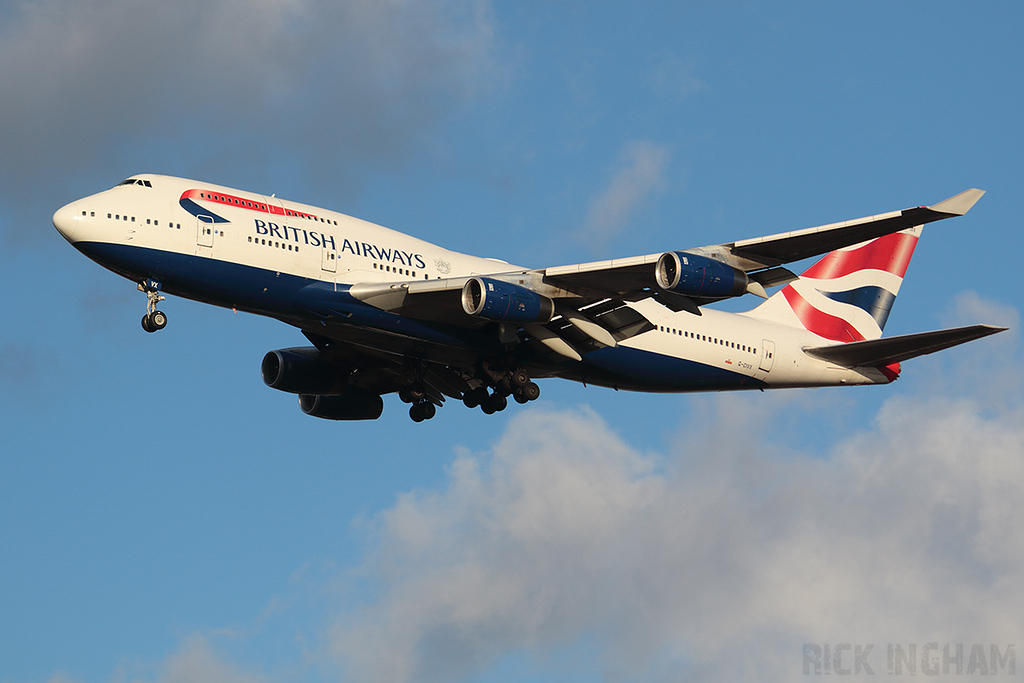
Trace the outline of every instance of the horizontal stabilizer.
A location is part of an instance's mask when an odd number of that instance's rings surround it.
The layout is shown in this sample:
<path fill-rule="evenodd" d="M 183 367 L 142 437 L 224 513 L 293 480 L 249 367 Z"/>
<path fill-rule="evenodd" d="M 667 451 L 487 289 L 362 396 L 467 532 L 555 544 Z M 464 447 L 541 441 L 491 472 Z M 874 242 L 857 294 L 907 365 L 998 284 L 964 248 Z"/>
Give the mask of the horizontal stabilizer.
<path fill-rule="evenodd" d="M 959 328 L 942 330 L 804 349 L 806 354 L 846 367 L 878 367 L 932 353 L 1006 330 L 1007 328 L 988 325 L 975 325 Z"/>

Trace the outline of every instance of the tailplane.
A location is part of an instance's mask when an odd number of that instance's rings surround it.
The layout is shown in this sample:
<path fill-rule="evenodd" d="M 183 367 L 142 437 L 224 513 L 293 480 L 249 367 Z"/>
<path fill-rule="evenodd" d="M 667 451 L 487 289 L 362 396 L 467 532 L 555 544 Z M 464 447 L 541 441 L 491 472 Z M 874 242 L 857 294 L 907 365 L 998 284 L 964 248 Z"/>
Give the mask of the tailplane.
<path fill-rule="evenodd" d="M 878 367 L 887 366 L 920 356 L 933 353 L 1006 330 L 1008 328 L 989 325 L 974 325 L 972 326 L 905 335 L 893 337 L 817 347 L 803 349 L 808 355 L 846 367 L 871 366 Z"/>
<path fill-rule="evenodd" d="M 880 338 L 921 233 L 921 225 L 828 253 L 794 280 L 746 315 L 805 329 L 825 339 L 838 342 L 853 342 Z"/>

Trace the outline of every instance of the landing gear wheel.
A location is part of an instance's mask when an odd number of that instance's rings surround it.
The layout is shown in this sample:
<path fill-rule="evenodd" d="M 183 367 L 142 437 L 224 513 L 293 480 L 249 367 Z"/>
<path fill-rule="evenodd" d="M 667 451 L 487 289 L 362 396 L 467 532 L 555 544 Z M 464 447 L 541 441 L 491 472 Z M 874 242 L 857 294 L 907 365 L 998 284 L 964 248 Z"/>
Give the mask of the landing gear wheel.
<path fill-rule="evenodd" d="M 540 394 L 540 389 L 538 385 L 532 381 L 527 383 L 524 387 L 517 389 L 514 394 L 514 398 L 518 403 L 523 404 L 538 399 Z"/>
<path fill-rule="evenodd" d="M 531 382 L 528 374 L 525 370 L 519 369 L 510 373 L 510 383 L 515 388 L 522 388 Z"/>
<path fill-rule="evenodd" d="M 410 408 L 409 414 L 412 420 L 417 423 L 431 419 L 436 415 L 436 408 L 434 404 L 428 401 L 422 401 L 424 402 L 414 403 Z"/>
<path fill-rule="evenodd" d="M 488 396 L 486 388 L 482 387 L 477 387 L 466 392 L 463 397 L 464 405 L 471 409 L 480 406 L 487 400 Z"/>
<path fill-rule="evenodd" d="M 152 280 L 146 280 L 138 284 L 137 288 L 146 294 L 147 298 L 146 314 L 142 320 L 142 326 L 144 330 L 151 333 L 164 328 L 167 323 L 167 315 L 155 308 L 159 302 L 166 299 L 159 294 L 159 284 Z"/>

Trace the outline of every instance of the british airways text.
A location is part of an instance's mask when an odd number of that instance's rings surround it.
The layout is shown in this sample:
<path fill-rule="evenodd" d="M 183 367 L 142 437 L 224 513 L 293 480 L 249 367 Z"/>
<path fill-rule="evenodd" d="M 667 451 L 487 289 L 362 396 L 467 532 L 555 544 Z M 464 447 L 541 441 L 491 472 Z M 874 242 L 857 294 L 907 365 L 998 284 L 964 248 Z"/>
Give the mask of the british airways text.
<path fill-rule="evenodd" d="M 292 240 L 296 243 L 303 243 L 314 247 L 321 246 L 341 253 L 348 252 L 356 255 L 422 269 L 426 268 L 426 264 L 421 254 L 413 254 L 396 249 L 387 249 L 365 242 L 343 240 L 339 249 L 333 236 L 285 225 L 254 219 L 256 234 L 274 237 L 284 240 Z"/>

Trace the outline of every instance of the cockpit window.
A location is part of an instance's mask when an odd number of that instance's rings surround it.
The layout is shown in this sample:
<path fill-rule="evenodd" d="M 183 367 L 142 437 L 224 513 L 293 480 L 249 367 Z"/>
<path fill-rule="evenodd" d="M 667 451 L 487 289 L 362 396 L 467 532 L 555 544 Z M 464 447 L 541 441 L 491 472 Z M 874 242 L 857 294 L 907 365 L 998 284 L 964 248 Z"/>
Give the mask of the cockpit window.
<path fill-rule="evenodd" d="M 132 178 L 130 178 L 118 184 L 118 186 L 129 185 L 138 185 L 151 188 L 152 186 L 151 182 L 147 180 Z"/>

